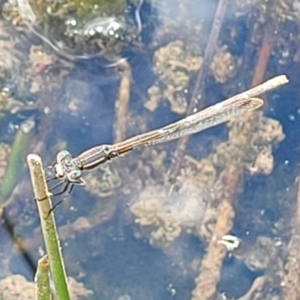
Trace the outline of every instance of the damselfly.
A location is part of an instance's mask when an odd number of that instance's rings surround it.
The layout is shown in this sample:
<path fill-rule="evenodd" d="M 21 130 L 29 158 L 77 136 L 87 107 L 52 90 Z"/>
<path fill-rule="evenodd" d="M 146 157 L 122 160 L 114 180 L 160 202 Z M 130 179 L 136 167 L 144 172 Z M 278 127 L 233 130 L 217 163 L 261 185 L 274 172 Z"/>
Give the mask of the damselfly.
<path fill-rule="evenodd" d="M 67 150 L 63 150 L 58 153 L 55 162 L 51 167 L 54 172 L 54 179 L 60 179 L 59 183 L 52 187 L 52 191 L 58 187 L 64 185 L 63 190 L 54 195 L 62 194 L 66 192 L 69 194 L 74 185 L 84 185 L 85 181 L 82 177 L 82 171 L 92 169 L 109 161 L 111 161 L 124 155 L 138 147 L 147 146 L 167 142 L 188 135 L 193 134 L 228 121 L 245 113 L 259 108 L 263 105 L 264 101 L 256 96 L 276 88 L 288 82 L 287 76 L 281 75 L 267 81 L 257 86 L 214 105 L 186 117 L 178 121 L 161 128 L 138 135 L 121 142 L 111 145 L 108 144 L 96 146 L 85 151 L 73 159 L 71 155 Z"/>

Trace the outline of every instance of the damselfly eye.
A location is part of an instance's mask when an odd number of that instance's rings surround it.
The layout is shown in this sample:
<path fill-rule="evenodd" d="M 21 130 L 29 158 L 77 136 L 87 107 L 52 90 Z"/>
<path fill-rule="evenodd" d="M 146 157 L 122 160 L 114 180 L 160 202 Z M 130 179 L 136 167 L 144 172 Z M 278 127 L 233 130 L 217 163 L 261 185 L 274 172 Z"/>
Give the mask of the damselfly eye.
<path fill-rule="evenodd" d="M 74 182 L 78 182 L 80 179 L 82 175 L 82 172 L 79 170 L 72 170 L 74 171 L 70 171 L 68 174 L 68 177 L 69 181 Z"/>
<path fill-rule="evenodd" d="M 61 152 L 62 156 L 66 156 L 70 153 L 66 150 L 62 150 Z"/>

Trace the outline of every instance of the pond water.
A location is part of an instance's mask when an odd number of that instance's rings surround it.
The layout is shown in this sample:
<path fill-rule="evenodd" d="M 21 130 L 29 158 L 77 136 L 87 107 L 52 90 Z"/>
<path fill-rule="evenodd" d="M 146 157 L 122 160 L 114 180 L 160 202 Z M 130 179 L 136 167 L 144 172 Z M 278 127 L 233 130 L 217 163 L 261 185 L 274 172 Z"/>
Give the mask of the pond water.
<path fill-rule="evenodd" d="M 60 203 L 53 211 L 57 226 L 72 299 L 137 300 L 194 299 L 299 299 L 300 265 L 298 252 L 300 199 L 297 182 L 300 161 L 299 38 L 299 1 L 282 2 L 248 1 L 238 4 L 225 1 L 191 0 L 88 1 L 84 3 L 76 0 L 43 3 L 10 0 L 2 4 L 0 24 L 0 154 L 0 199 L 1 203 L 0 252 L 0 299 L 33 299 L 35 289 L 34 278 L 38 260 L 45 252 L 38 213 L 25 159 L 30 152 L 42 157 L 44 167 L 51 166 L 60 150 L 67 149 L 73 157 L 97 145 L 112 144 L 174 122 L 191 113 L 217 103 L 277 75 L 284 74 L 289 78 L 289 84 L 262 95 L 265 104 L 255 112 L 245 114 L 227 123 L 190 136 L 186 143 L 175 141 L 147 147 L 141 147 L 100 166 L 83 172 L 84 186 L 75 185 L 72 191 L 52 197 L 53 205 Z M 55 196 L 64 185 L 54 188 L 60 179 L 49 181 L 49 188 Z M 52 167 L 46 170 L 47 179 L 55 175 Z"/>

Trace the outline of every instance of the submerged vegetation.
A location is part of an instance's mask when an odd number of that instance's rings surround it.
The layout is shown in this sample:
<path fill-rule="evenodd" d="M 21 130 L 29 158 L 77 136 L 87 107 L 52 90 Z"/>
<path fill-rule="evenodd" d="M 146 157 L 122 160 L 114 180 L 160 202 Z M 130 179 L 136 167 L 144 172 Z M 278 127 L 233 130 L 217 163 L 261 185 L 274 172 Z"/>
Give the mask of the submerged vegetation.
<path fill-rule="evenodd" d="M 0 298 L 9 299 L 12 288 L 23 299 L 30 299 L 34 286 L 10 266 L 16 251 L 24 258 L 32 257 L 35 263 L 42 243 L 36 216 L 36 208 L 24 166 L 27 152 L 39 153 L 49 166 L 59 149 L 69 149 L 75 155 L 92 146 L 118 141 L 166 124 L 226 98 L 279 73 L 286 73 L 291 79 L 292 93 L 283 89 L 267 95 L 265 109 L 231 121 L 225 126 L 191 137 L 190 141 L 157 146 L 136 151 L 85 175 L 86 187 L 74 190 L 67 198 L 53 196 L 54 204 L 64 200 L 54 211 L 67 271 L 75 291 L 71 298 L 134 300 L 153 299 L 243 299 L 299 299 L 300 270 L 298 254 L 299 236 L 299 197 L 296 205 L 296 183 L 299 155 L 299 113 L 298 86 L 293 78 L 299 72 L 300 2 L 295 0 L 281 1 L 250 0 L 237 3 L 222 1 L 203 2 L 180 0 L 176 1 L 124 0 L 6 1 L 2 5 L 0 76 L 0 166 L 2 217 L 12 242 L 6 241 L 3 234 L 0 241 Z M 219 241 L 227 234 L 241 240 L 239 249 L 229 250 Z M 237 273 L 233 283 L 226 281 L 232 273 Z M 16 284 L 25 288 L 15 290 Z"/>

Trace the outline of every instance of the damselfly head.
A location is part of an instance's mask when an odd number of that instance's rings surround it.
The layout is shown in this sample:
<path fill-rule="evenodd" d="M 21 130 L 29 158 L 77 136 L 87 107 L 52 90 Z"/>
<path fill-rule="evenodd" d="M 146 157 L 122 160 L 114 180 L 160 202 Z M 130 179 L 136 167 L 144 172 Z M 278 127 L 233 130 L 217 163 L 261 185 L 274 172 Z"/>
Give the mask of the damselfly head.
<path fill-rule="evenodd" d="M 62 151 L 59 151 L 56 157 L 56 161 L 52 166 L 55 176 L 60 179 L 65 177 L 69 169 L 73 167 L 72 164 L 72 157 L 69 151 L 65 150 L 60 150 Z"/>

